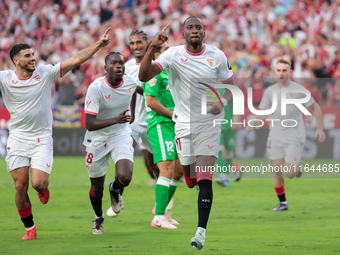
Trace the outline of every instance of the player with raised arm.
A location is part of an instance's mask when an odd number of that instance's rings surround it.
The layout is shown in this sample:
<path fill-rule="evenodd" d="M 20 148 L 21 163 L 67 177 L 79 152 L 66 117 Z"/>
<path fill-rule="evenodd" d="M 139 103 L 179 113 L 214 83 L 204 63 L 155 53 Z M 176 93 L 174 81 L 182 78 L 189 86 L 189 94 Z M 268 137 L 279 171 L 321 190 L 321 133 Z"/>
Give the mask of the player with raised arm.
<path fill-rule="evenodd" d="M 156 184 L 155 191 L 156 200 L 155 207 L 153 210 L 154 217 L 151 223 L 151 227 L 155 228 L 159 227 L 169 229 L 176 229 L 178 222 L 173 219 L 170 214 L 166 211 L 166 207 L 172 198 L 176 190 L 179 181 L 183 175 L 183 172 L 177 155 L 175 143 L 175 135 L 174 124 L 172 120 L 173 111 L 175 104 L 169 89 L 168 80 L 168 74 L 167 70 L 163 70 L 162 72 L 154 77 L 148 82 L 143 83 L 144 96 L 146 101 L 147 111 L 148 135 L 153 149 L 154 163 L 157 163 L 159 170 L 159 177 Z M 170 47 L 165 43 L 156 48 L 153 58 L 155 60 Z"/>
<path fill-rule="evenodd" d="M 289 59 L 279 58 L 276 64 L 275 73 L 279 82 L 271 86 L 266 89 L 262 98 L 259 108 L 265 110 L 269 109 L 273 103 L 273 94 L 277 93 L 277 108 L 271 116 L 274 121 L 270 125 L 270 130 L 267 142 L 268 159 L 272 162 L 274 172 L 273 185 L 280 202 L 272 211 L 283 211 L 288 209 L 285 193 L 284 181 L 282 173 L 283 164 L 288 171 L 285 172 L 288 178 L 300 177 L 303 171 L 299 166 L 306 136 L 302 113 L 295 105 L 291 104 L 286 106 L 286 115 L 281 115 L 281 91 L 289 87 L 292 91 L 304 89 L 301 85 L 290 80 L 291 74 L 291 63 Z M 322 119 L 322 114 L 320 106 L 311 98 L 303 106 L 312 108 L 317 122 L 317 126 L 315 135 L 320 143 L 324 142 L 326 137 L 323 130 Z M 297 99 L 305 97 L 305 93 L 287 93 L 287 99 Z M 258 115 L 253 119 L 261 120 L 265 119 L 266 115 Z M 246 129 L 247 134 L 254 128 L 248 125 Z M 285 120 L 287 128 L 280 124 Z"/>
<path fill-rule="evenodd" d="M 104 184 L 107 168 L 110 163 L 110 158 L 114 161 L 116 169 L 116 180 L 110 183 L 109 188 L 111 199 L 111 206 L 107 212 L 107 216 L 114 217 L 122 210 L 122 192 L 124 187 L 128 186 L 132 179 L 133 163 L 133 150 L 131 134 L 131 130 L 129 124 L 131 117 L 128 113 L 130 104 L 134 107 L 137 83 L 136 79 L 128 75 L 124 75 L 125 67 L 124 57 L 118 52 L 110 52 L 105 58 L 105 67 L 106 75 L 97 79 L 89 86 L 86 97 L 85 111 L 86 125 L 87 131 L 84 138 L 84 144 L 86 147 L 86 156 L 85 160 L 91 182 L 90 195 L 90 199 L 95 215 L 94 224 L 92 230 L 92 234 L 102 234 L 104 231 L 104 214 L 102 210 L 102 201 Z"/>
<path fill-rule="evenodd" d="M 17 44 L 12 47 L 10 51 L 10 57 L 15 66 L 15 71 L 10 70 L 0 71 L 0 89 L 3 95 L 3 99 L 6 106 L 11 115 L 11 124 L 9 128 L 9 136 L 7 144 L 7 154 L 6 159 L 7 167 L 7 171 L 11 173 L 16 191 L 15 198 L 16 205 L 21 219 L 25 226 L 26 230 L 23 240 L 33 240 L 37 238 L 37 231 L 33 219 L 31 203 L 27 192 L 29 184 L 29 173 L 31 173 L 31 182 L 33 187 L 38 193 L 40 201 L 44 204 L 48 202 L 50 193 L 48 187 L 50 174 L 52 169 L 53 161 L 52 119 L 51 100 L 51 88 L 53 80 L 61 77 L 74 68 L 89 59 L 101 48 L 110 43 L 109 27 L 99 40 L 91 46 L 79 52 L 70 58 L 60 63 L 36 67 L 36 58 L 34 54 L 34 50 L 27 44 Z"/>
<path fill-rule="evenodd" d="M 139 77 L 141 81 L 148 81 L 167 68 L 169 75 L 169 87 L 175 103 L 173 118 L 175 123 L 176 144 L 186 183 L 189 188 L 199 185 L 198 206 L 198 227 L 195 236 L 191 239 L 190 244 L 199 250 L 203 248 L 205 242 L 206 228 L 213 199 L 212 186 L 212 173 L 209 169 L 213 167 L 218 156 L 221 127 L 212 125 L 214 118 L 222 119 L 224 115 L 223 107 L 233 99 L 229 90 L 225 90 L 222 99 L 216 95 L 215 85 L 219 79 L 224 83 L 232 83 L 233 72 L 224 53 L 215 47 L 202 43 L 205 35 L 202 21 L 198 17 L 192 16 L 185 20 L 183 25 L 184 30 L 182 35 L 187 44 L 175 47 L 171 47 L 152 63 L 152 57 L 157 47 L 168 40 L 166 33 L 169 24 L 155 36 L 141 63 Z M 206 91 L 213 96 L 215 102 L 207 102 L 211 107 L 206 115 L 200 114 L 202 91 Z M 205 83 L 208 78 L 210 85 Z"/>
<path fill-rule="evenodd" d="M 158 172 L 157 164 L 156 166 L 153 161 L 152 149 L 147 132 L 146 109 L 144 99 L 142 95 L 138 94 L 136 96 L 136 107 L 134 115 L 134 120 L 131 126 L 132 133 L 131 134 L 134 140 L 133 144 L 134 148 L 140 142 L 139 147 L 143 153 L 144 161 L 146 167 L 151 178 L 148 184 L 150 187 L 156 184 L 155 172 Z M 138 85 L 142 87 L 142 82 L 140 82 L 138 76 L 141 62 L 144 55 L 146 51 L 146 48 L 149 42 L 147 35 L 144 31 L 140 30 L 135 30 L 130 33 L 129 39 L 129 43 L 130 49 L 135 58 L 133 58 L 125 63 L 126 70 L 126 74 L 130 75 L 138 80 Z"/>

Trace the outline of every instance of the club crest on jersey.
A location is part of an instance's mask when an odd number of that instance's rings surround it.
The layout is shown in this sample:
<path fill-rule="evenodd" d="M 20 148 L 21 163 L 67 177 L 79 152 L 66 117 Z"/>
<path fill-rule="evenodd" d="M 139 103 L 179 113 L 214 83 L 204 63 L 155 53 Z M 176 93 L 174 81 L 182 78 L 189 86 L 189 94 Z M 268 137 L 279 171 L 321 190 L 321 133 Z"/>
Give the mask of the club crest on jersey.
<path fill-rule="evenodd" d="M 207 59 L 208 65 L 211 67 L 215 66 L 214 65 L 214 59 Z"/>
<path fill-rule="evenodd" d="M 39 82 L 41 81 L 41 79 L 39 75 L 39 74 L 35 76 L 34 75 L 33 79 Z"/>
<path fill-rule="evenodd" d="M 87 101 L 86 104 L 87 107 L 89 107 L 92 101 Z"/>
<path fill-rule="evenodd" d="M 156 83 L 157 79 L 154 79 L 154 78 L 149 81 L 150 86 L 154 86 Z"/>
<path fill-rule="evenodd" d="M 130 88 L 128 89 L 127 90 L 128 93 L 131 97 L 132 93 L 132 88 Z"/>

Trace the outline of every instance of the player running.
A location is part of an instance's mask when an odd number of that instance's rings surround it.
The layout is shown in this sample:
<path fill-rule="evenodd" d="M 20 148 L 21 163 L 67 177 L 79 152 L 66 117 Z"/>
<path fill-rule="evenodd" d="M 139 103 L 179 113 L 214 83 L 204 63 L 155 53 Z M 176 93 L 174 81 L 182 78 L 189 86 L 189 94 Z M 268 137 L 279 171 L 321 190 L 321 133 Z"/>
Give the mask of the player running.
<path fill-rule="evenodd" d="M 283 162 L 285 162 L 285 169 L 289 170 L 285 172 L 288 178 L 300 177 L 303 171 L 299 166 L 304 145 L 305 139 L 305 129 L 303 121 L 302 112 L 298 109 L 296 105 L 290 104 L 286 106 L 287 110 L 286 115 L 281 115 L 281 91 L 289 86 L 290 91 L 304 89 L 304 87 L 290 80 L 291 74 L 291 63 L 289 59 L 281 58 L 277 61 L 275 72 L 279 82 L 266 89 L 262 98 L 259 108 L 265 110 L 270 109 L 273 103 L 273 93 L 277 93 L 277 107 L 270 119 L 278 120 L 270 125 L 270 130 L 267 142 L 267 146 L 268 158 L 272 163 L 274 171 L 274 176 L 273 180 L 274 188 L 280 201 L 279 205 L 272 211 L 283 211 L 288 209 L 285 193 L 284 180 L 282 174 L 282 170 Z M 326 137 L 322 125 L 322 113 L 319 105 L 311 97 L 308 102 L 304 103 L 304 107 L 312 107 L 317 122 L 317 126 L 315 135 L 320 143 L 324 142 Z M 306 97 L 303 93 L 287 93 L 287 99 L 297 99 Z M 267 116 L 259 115 L 254 118 L 262 121 Z M 248 133 L 254 128 L 250 126 L 246 126 L 246 132 Z M 286 126 L 292 127 L 285 127 L 281 125 L 282 120 L 286 122 Z M 280 169 L 280 171 L 275 171 L 275 169 Z"/>
<path fill-rule="evenodd" d="M 198 17 L 192 16 L 185 20 L 183 25 L 184 29 L 182 36 L 186 41 L 185 45 L 170 48 L 165 52 L 152 64 L 152 57 L 156 48 L 168 40 L 166 33 L 167 25 L 153 40 L 141 63 L 139 77 L 141 81 L 147 81 L 159 74 L 166 68 L 169 73 L 169 87 L 175 103 L 173 118 L 175 123 L 176 143 L 177 149 L 187 185 L 190 189 L 198 184 L 199 188 L 198 203 L 198 228 L 195 235 L 191 240 L 190 244 L 198 249 L 202 249 L 205 243 L 206 227 L 208 221 L 213 198 L 212 189 L 212 173 L 209 169 L 213 167 L 218 156 L 221 126 L 213 126 L 213 120 L 224 116 L 223 107 L 232 100 L 231 93 L 226 89 L 222 99 L 218 97 L 214 86 L 219 78 L 223 83 L 232 82 L 233 72 L 224 53 L 215 47 L 202 43 L 205 35 L 202 21 Z M 217 103 L 209 102 L 211 107 L 206 115 L 201 115 L 201 99 L 203 91 L 208 91 Z M 206 81 L 208 78 L 210 85 L 199 81 Z"/>
<path fill-rule="evenodd" d="M 34 50 L 27 44 L 17 44 L 12 47 L 10 51 L 10 57 L 15 66 L 15 71 L 10 70 L 0 71 L 0 90 L 2 91 L 4 102 L 11 115 L 11 124 L 9 130 L 9 137 L 7 143 L 7 154 L 6 159 L 7 167 L 7 171 L 11 173 L 16 191 L 15 200 L 18 211 L 26 230 L 23 240 L 33 240 L 37 238 L 37 231 L 33 219 L 32 208 L 30 200 L 27 192 L 29 184 L 29 168 L 31 168 L 31 182 L 33 187 L 38 193 L 38 197 L 43 204 L 48 203 L 50 194 L 48 189 L 49 181 L 49 177 L 52 169 L 53 161 L 52 117 L 51 102 L 51 88 L 53 80 L 61 77 L 74 68 L 89 59 L 101 48 L 110 43 L 109 27 L 99 40 L 95 44 L 79 52 L 70 58 L 60 63 L 36 67 L 36 59 Z"/>
<path fill-rule="evenodd" d="M 135 92 L 137 85 L 137 81 L 132 77 L 124 74 L 125 64 L 123 56 L 118 52 L 110 52 L 105 58 L 105 67 L 106 75 L 97 79 L 89 86 L 86 97 L 85 111 L 86 125 L 87 131 L 84 138 L 84 144 L 86 147 L 86 156 L 85 160 L 91 182 L 90 195 L 91 204 L 95 212 L 95 217 L 92 234 L 102 234 L 104 230 L 104 214 L 102 210 L 102 201 L 104 184 L 107 168 L 110 163 L 110 158 L 114 161 L 116 169 L 116 180 L 110 183 L 109 188 L 111 199 L 111 206 L 107 212 L 107 216 L 114 217 L 122 210 L 122 195 L 124 187 L 128 186 L 132 179 L 133 163 L 133 154 L 134 150 L 132 145 L 131 130 L 129 124 L 131 116 L 127 114 L 129 110 L 131 100 L 135 101 Z"/>
<path fill-rule="evenodd" d="M 146 109 L 144 100 L 143 95 L 137 94 L 136 101 L 135 118 L 132 124 L 131 123 L 132 136 L 134 140 L 133 144 L 134 148 L 139 143 L 139 147 L 143 154 L 145 164 L 147 168 L 149 174 L 151 178 L 148 184 L 150 186 L 156 185 L 155 171 L 157 174 L 158 169 L 153 160 L 152 149 L 147 132 Z M 141 30 L 135 30 L 131 32 L 129 37 L 130 43 L 130 49 L 135 58 L 132 59 L 125 63 L 126 70 L 126 74 L 130 75 L 138 80 L 138 85 L 142 87 L 142 82 L 140 82 L 138 76 L 141 62 L 146 50 L 146 48 L 149 42 L 148 39 L 147 34 Z"/>
<path fill-rule="evenodd" d="M 175 135 L 174 124 L 172 120 L 173 112 L 175 105 L 171 94 L 169 90 L 168 79 L 168 74 L 167 70 L 164 70 L 148 82 L 143 83 L 144 96 L 146 101 L 147 109 L 148 134 L 153 150 L 154 162 L 158 166 L 160 173 L 155 187 L 156 203 L 153 211 L 154 217 L 151 223 L 151 227 L 155 228 L 159 227 L 169 229 L 176 229 L 177 221 L 171 218 L 170 214 L 166 211 L 166 207 L 172 198 L 176 190 L 179 181 L 183 175 L 183 173 L 177 154 L 175 144 Z M 170 47 L 165 43 L 156 48 L 153 58 L 155 60 Z"/>

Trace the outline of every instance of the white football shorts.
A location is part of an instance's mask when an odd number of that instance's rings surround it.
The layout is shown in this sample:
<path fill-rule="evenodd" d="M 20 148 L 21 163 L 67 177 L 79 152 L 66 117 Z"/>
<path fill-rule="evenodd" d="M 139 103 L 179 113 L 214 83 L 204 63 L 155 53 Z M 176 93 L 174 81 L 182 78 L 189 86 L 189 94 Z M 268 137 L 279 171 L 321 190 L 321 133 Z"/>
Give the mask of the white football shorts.
<path fill-rule="evenodd" d="M 285 162 L 288 163 L 295 165 L 299 165 L 301 159 L 302 153 L 304 146 L 304 144 L 300 142 L 292 143 L 288 143 L 284 141 L 276 139 L 272 140 L 268 137 L 267 144 L 267 149 L 268 159 L 270 160 L 274 160 L 284 158 Z"/>
<path fill-rule="evenodd" d="M 219 126 L 214 127 L 210 124 L 203 124 L 197 125 L 196 123 L 194 128 L 192 124 L 190 129 L 190 125 L 186 124 L 177 124 L 176 122 L 175 128 L 176 138 L 175 136 L 176 145 L 178 156 L 182 165 L 189 165 L 196 162 L 196 157 L 201 155 L 206 156 L 214 156 L 218 158 L 219 151 L 219 147 L 221 132 L 221 127 Z"/>
<path fill-rule="evenodd" d="M 96 147 L 96 148 L 89 146 L 86 147 L 86 153 L 85 160 L 86 166 L 88 170 L 89 176 L 91 178 L 95 178 L 104 176 L 110 163 L 110 157 L 114 161 L 115 165 L 119 160 L 123 159 L 127 159 L 133 162 L 133 158 L 134 150 L 132 144 L 132 138 L 129 132 L 123 132 L 104 143 L 99 147 L 101 148 Z"/>
<path fill-rule="evenodd" d="M 13 138 L 9 135 L 7 143 L 7 157 L 6 155 L 7 171 L 9 172 L 18 168 L 28 166 L 32 168 L 40 170 L 50 174 L 52 169 L 53 161 L 53 141 L 52 137 L 39 138 L 35 141 L 25 141 Z"/>

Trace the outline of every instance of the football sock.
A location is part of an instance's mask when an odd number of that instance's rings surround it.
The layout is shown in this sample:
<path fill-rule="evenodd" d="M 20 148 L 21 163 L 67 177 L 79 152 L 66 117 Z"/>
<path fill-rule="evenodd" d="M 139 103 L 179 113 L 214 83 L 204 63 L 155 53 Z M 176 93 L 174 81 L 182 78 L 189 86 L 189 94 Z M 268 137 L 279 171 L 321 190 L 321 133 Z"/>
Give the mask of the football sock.
<path fill-rule="evenodd" d="M 122 195 L 124 191 L 124 187 L 121 187 L 120 190 L 120 194 Z"/>
<path fill-rule="evenodd" d="M 168 203 L 169 189 L 170 183 L 170 179 L 165 177 L 162 177 L 160 176 L 157 181 L 155 188 L 156 201 L 155 208 L 155 216 L 159 215 L 163 215 L 165 214 L 165 210 Z"/>
<path fill-rule="evenodd" d="M 286 201 L 285 194 L 285 190 L 284 186 L 280 186 L 282 187 L 275 187 L 275 190 L 279 199 L 280 202 L 284 202 Z"/>
<path fill-rule="evenodd" d="M 31 205 L 29 205 L 29 206 L 23 209 L 18 209 L 18 212 L 21 218 L 22 223 L 23 222 L 26 229 L 30 228 L 34 226 L 33 218 Z"/>
<path fill-rule="evenodd" d="M 185 181 L 188 187 L 191 188 L 195 187 L 197 184 L 197 178 L 188 177 L 184 176 Z"/>
<path fill-rule="evenodd" d="M 102 206 L 102 201 L 103 193 L 99 194 L 101 195 L 96 195 L 92 190 L 90 187 L 90 193 L 89 191 L 90 196 L 90 200 L 94 211 L 96 216 L 101 217 L 102 213 L 103 215 Z"/>
<path fill-rule="evenodd" d="M 170 182 L 169 190 L 168 203 L 169 203 L 173 196 L 175 192 L 179 181 L 172 178 Z"/>
<path fill-rule="evenodd" d="M 201 227 L 205 229 L 208 221 L 212 203 L 213 201 L 212 181 L 210 180 L 205 179 L 198 181 L 199 190 L 198 201 L 198 227 Z"/>
<path fill-rule="evenodd" d="M 128 186 L 131 181 L 130 182 L 126 184 L 121 182 L 119 179 L 119 177 L 116 177 L 114 182 L 111 182 L 109 186 L 111 190 L 112 189 L 116 191 L 117 190 L 125 187 Z"/>

